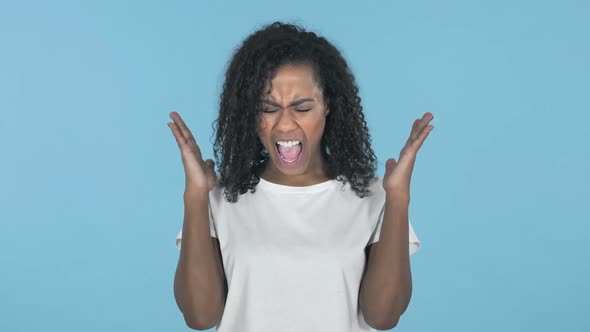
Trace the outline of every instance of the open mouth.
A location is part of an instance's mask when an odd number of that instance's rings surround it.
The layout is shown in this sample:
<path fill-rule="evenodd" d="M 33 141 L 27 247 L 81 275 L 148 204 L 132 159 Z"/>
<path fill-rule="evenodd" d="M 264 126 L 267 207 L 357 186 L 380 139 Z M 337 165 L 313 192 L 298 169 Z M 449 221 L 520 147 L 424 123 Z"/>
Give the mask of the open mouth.
<path fill-rule="evenodd" d="M 301 141 L 299 143 L 292 145 L 288 146 L 279 144 L 280 143 L 275 143 L 276 150 L 280 160 L 284 165 L 290 167 L 297 166 L 302 159 L 303 151 L 303 145 Z"/>

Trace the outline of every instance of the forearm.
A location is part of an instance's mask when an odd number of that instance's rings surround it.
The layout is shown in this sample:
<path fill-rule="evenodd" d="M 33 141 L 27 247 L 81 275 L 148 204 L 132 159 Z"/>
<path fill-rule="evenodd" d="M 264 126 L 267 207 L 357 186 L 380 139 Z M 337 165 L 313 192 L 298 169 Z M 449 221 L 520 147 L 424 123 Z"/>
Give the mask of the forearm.
<path fill-rule="evenodd" d="M 174 292 L 177 303 L 188 325 L 192 327 L 205 327 L 209 325 L 215 325 L 220 319 L 223 309 L 224 280 L 221 265 L 215 252 L 210 234 L 208 211 L 208 193 L 184 192 L 184 215 L 181 250 L 174 281 Z"/>
<path fill-rule="evenodd" d="M 360 301 L 368 320 L 374 321 L 386 326 L 394 326 L 408 306 L 411 297 L 412 287 L 409 253 L 409 219 L 408 215 L 409 207 L 409 199 L 399 199 L 387 193 L 383 221 L 379 241 L 372 246 L 368 259 L 366 272 L 361 286 Z"/>

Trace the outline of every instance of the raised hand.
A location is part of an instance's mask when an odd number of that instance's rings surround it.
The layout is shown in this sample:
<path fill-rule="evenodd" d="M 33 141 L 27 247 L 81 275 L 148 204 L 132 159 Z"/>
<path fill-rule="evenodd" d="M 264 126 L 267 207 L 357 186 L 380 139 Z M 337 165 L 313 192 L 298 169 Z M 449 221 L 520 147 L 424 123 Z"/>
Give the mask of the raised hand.
<path fill-rule="evenodd" d="M 214 170 L 214 161 L 211 159 L 203 160 L 200 149 L 193 135 L 180 116 L 176 111 L 169 114 L 173 121 L 167 124 L 171 128 L 177 143 L 180 149 L 185 175 L 185 191 L 201 191 L 207 193 L 214 188 L 217 182 L 217 177 Z"/>
<path fill-rule="evenodd" d="M 433 113 L 427 112 L 421 118 L 414 121 L 411 133 L 405 145 L 401 151 L 398 162 L 393 158 L 389 158 L 386 163 L 386 170 L 383 179 L 383 187 L 387 194 L 395 195 L 402 199 L 409 200 L 410 190 L 410 182 L 413 169 L 418 151 L 434 126 L 428 124 L 434 117 Z"/>

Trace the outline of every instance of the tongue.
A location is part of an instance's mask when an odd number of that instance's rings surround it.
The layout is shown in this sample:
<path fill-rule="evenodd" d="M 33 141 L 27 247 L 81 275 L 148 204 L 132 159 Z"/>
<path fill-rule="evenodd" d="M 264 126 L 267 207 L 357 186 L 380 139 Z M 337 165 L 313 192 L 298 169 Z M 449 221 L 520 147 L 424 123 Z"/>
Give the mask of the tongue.
<path fill-rule="evenodd" d="M 301 151 L 301 143 L 297 144 L 289 147 L 280 145 L 278 145 L 278 149 L 283 158 L 289 161 L 292 161 L 296 159 L 298 155 Z"/>

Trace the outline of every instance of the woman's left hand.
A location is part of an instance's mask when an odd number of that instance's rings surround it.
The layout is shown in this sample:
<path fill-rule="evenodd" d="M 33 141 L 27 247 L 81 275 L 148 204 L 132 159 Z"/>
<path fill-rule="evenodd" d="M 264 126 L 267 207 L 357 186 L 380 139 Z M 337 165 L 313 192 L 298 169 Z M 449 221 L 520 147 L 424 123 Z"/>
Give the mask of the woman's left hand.
<path fill-rule="evenodd" d="M 398 162 L 393 158 L 389 158 L 386 163 L 386 170 L 383 179 L 383 187 L 388 195 L 393 195 L 401 199 L 405 199 L 409 202 L 411 176 L 416 158 L 417 153 L 428 135 L 434 126 L 428 124 L 434 117 L 433 113 L 427 112 L 419 119 L 415 119 L 410 136 L 407 141 L 400 154 Z"/>

